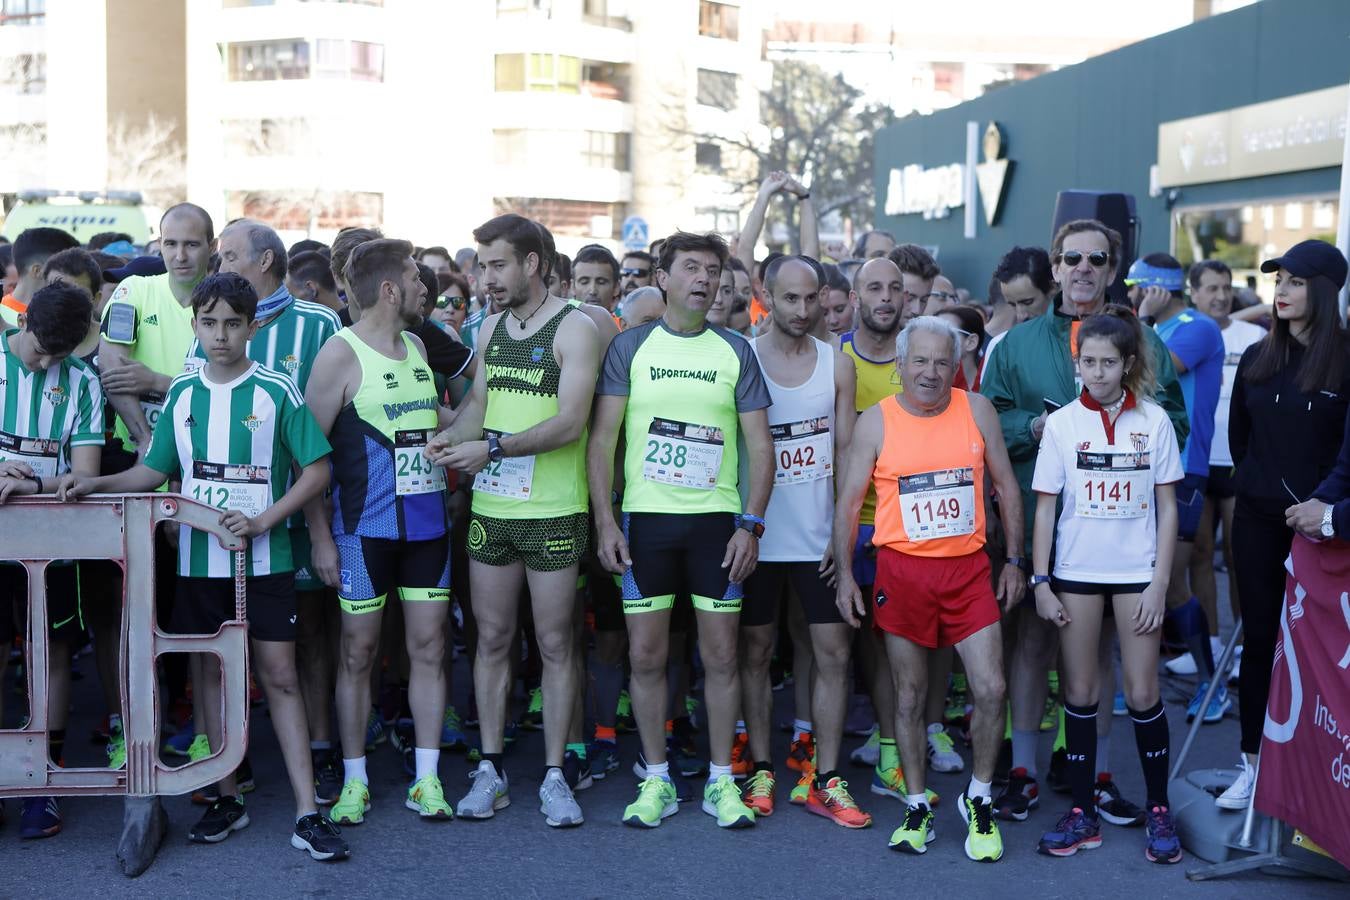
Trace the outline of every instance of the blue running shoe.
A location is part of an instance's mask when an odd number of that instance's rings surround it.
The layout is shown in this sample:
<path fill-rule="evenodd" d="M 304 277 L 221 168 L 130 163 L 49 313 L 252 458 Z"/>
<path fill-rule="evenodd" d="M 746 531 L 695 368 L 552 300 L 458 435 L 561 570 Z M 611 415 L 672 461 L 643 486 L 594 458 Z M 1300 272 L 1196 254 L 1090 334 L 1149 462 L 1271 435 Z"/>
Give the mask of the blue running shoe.
<path fill-rule="evenodd" d="M 24 839 L 34 839 L 54 836 L 62 830 L 62 820 L 55 797 L 30 797 L 23 801 L 20 824 L 20 836 Z"/>
<path fill-rule="evenodd" d="M 190 717 L 175 734 L 165 740 L 162 749 L 165 754 L 183 757 L 188 757 L 190 748 L 196 735 L 193 722 Z"/>
<path fill-rule="evenodd" d="M 1167 807 L 1153 806 L 1148 810 L 1146 826 L 1147 840 L 1145 854 L 1149 861 L 1161 864 L 1175 864 L 1182 860 L 1183 852 L 1173 819 Z"/>
<path fill-rule="evenodd" d="M 1085 813 L 1081 808 L 1074 807 L 1060 819 L 1053 830 L 1044 834 L 1038 845 L 1038 852 L 1047 855 L 1063 857 L 1070 856 L 1080 850 L 1095 849 L 1101 845 L 1100 826 L 1097 816 Z"/>
<path fill-rule="evenodd" d="M 1127 716 L 1129 712 L 1123 692 L 1117 692 L 1114 697 L 1112 713 L 1114 717 L 1122 717 Z"/>
<path fill-rule="evenodd" d="M 603 740 L 596 740 L 590 744 L 587 751 L 593 779 L 602 780 L 611 772 L 616 771 L 620 765 L 616 743 Z"/>
<path fill-rule="evenodd" d="M 367 724 L 365 741 L 367 751 L 371 751 L 379 744 L 385 741 L 387 737 L 385 727 L 378 710 L 372 708 Z"/>
<path fill-rule="evenodd" d="M 1214 724 L 1222 721 L 1226 714 L 1232 707 L 1232 701 L 1228 694 L 1227 685 L 1221 685 L 1216 692 L 1205 711 L 1203 718 L 1204 724 Z"/>
<path fill-rule="evenodd" d="M 462 729 L 462 723 L 459 715 L 453 706 L 448 706 L 444 714 L 440 741 L 442 749 L 460 752 L 467 750 L 468 746 L 467 738 Z"/>
<path fill-rule="evenodd" d="M 1203 681 L 1198 684 L 1196 691 L 1188 705 L 1186 715 L 1186 720 L 1189 724 L 1200 714 L 1202 701 L 1209 685 L 1209 681 Z"/>

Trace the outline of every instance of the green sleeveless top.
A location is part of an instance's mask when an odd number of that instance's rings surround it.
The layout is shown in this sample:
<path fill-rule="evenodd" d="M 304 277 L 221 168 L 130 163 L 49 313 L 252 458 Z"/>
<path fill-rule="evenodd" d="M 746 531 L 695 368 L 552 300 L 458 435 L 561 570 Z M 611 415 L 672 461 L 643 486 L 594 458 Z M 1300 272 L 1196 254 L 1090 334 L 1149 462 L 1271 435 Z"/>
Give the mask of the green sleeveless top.
<path fill-rule="evenodd" d="M 520 340 L 509 336 L 507 321 L 501 321 L 481 353 L 487 396 L 484 423 L 485 436 L 519 433 L 557 414 L 560 367 L 553 353 L 553 343 L 563 319 L 575 309 L 567 305 L 533 334 Z M 552 451 L 527 457 L 508 457 L 487 467 L 475 477 L 472 505 L 473 512 L 496 518 L 531 519 L 549 518 L 586 512 L 588 503 L 585 464 L 586 435 Z"/>

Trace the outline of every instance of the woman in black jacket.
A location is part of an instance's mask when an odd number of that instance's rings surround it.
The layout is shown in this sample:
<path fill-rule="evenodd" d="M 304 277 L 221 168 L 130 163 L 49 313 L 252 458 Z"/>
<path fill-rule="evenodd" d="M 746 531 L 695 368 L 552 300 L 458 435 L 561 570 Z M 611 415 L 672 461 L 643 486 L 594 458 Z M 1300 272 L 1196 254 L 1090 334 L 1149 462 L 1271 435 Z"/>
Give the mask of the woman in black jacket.
<path fill-rule="evenodd" d="M 1242 763 L 1239 779 L 1215 801 L 1220 808 L 1245 809 L 1252 796 L 1255 763 L 1260 747 L 1285 585 L 1285 564 L 1295 532 L 1286 525 L 1285 509 L 1308 499 L 1334 466 L 1350 402 L 1350 336 L 1340 323 L 1337 294 L 1346 281 L 1347 261 L 1337 249 L 1326 242 L 1311 240 L 1294 245 L 1284 256 L 1262 263 L 1262 272 L 1276 272 L 1275 321 L 1270 334 L 1244 352 L 1239 364 L 1230 407 L 1229 433 L 1235 468 L 1236 509 L 1233 527 L 1233 554 L 1245 638 L 1239 685 Z"/>

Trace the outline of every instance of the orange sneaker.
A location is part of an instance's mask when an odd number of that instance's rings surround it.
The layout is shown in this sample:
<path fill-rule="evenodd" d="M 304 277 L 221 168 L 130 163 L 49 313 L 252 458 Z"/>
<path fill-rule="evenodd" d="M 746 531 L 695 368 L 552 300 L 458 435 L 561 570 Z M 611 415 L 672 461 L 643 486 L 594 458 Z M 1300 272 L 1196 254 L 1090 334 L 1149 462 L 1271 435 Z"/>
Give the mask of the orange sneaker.
<path fill-rule="evenodd" d="M 840 826 L 855 829 L 869 827 L 872 823 L 872 817 L 860 809 L 847 790 L 847 783 L 836 775 L 822 788 L 812 787 L 805 805 L 808 812 L 830 819 Z"/>
<path fill-rule="evenodd" d="M 749 759 L 748 742 L 748 734 L 740 733 L 735 736 L 731 753 L 731 764 L 733 779 L 740 780 L 747 778 L 753 772 L 753 762 Z"/>
<path fill-rule="evenodd" d="M 774 806 L 774 791 L 776 782 L 772 771 L 760 770 L 753 773 L 744 784 L 742 792 L 742 802 L 754 811 L 757 817 L 772 815 Z"/>
<path fill-rule="evenodd" d="M 786 764 L 788 768 L 799 773 L 805 771 L 805 767 L 810 764 L 814 757 L 815 751 L 814 740 L 811 732 L 797 732 L 795 739 L 790 743 Z"/>
<path fill-rule="evenodd" d="M 805 805 L 808 801 L 808 797 L 814 786 L 815 765 L 808 765 L 802 772 L 791 792 L 789 798 L 791 804 L 798 805 Z"/>

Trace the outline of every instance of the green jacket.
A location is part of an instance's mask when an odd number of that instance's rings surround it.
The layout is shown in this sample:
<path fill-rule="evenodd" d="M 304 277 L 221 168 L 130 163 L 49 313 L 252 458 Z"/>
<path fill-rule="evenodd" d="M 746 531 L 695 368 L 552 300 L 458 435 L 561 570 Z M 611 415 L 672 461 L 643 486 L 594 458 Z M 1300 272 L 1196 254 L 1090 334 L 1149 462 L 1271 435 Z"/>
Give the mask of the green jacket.
<path fill-rule="evenodd" d="M 1025 523 L 1025 555 L 1030 558 L 1036 501 L 1031 486 L 1039 444 L 1031 432 L 1031 423 L 1045 411 L 1045 398 L 1063 406 L 1078 398 L 1074 363 L 1070 353 L 1070 328 L 1072 319 L 1058 312 L 1061 296 L 1056 293 L 1045 315 L 1014 327 L 997 346 L 982 377 L 980 392 L 992 402 L 998 413 L 1008 451 L 1022 493 Z M 1159 387 L 1154 398 L 1171 420 L 1182 448 L 1190 429 L 1181 388 L 1167 347 L 1152 328 L 1144 327 L 1146 340 L 1153 350 L 1152 359 Z"/>

